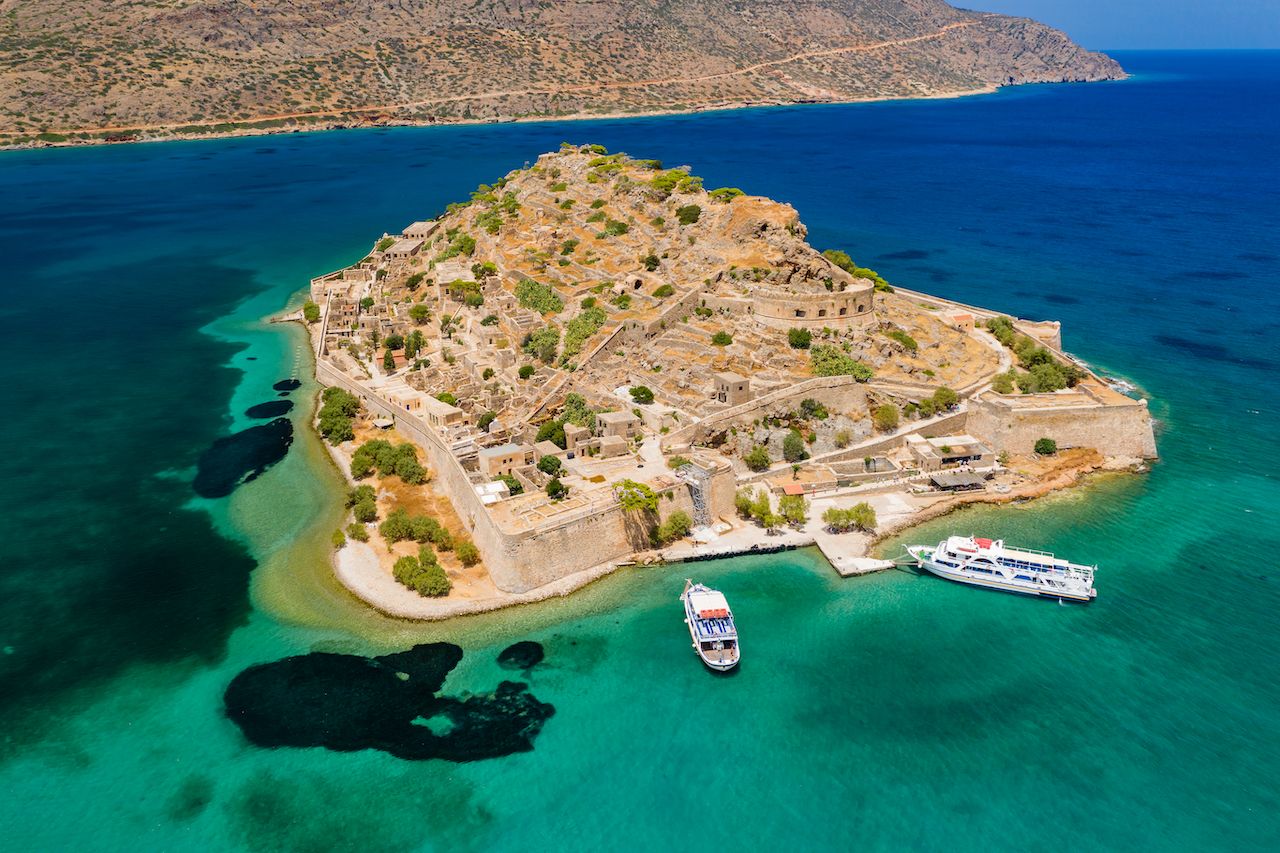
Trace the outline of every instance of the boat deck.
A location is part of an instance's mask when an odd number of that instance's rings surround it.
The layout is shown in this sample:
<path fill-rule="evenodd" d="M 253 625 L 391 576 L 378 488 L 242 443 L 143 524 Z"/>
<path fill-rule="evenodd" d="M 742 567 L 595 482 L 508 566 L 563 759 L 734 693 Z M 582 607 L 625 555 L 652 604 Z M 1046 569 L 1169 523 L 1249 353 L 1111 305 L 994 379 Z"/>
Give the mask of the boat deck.
<path fill-rule="evenodd" d="M 693 623 L 697 631 L 698 637 L 703 640 L 730 639 L 736 637 L 736 629 L 731 617 L 725 618 L 695 619 Z"/>

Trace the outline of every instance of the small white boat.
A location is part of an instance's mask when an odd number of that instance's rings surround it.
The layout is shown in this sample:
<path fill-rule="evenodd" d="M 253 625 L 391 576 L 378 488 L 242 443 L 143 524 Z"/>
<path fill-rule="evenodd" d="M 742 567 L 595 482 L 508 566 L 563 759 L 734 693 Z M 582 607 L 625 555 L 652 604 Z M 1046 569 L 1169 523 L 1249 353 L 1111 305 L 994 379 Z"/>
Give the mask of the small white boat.
<path fill-rule="evenodd" d="M 732 670 L 739 662 L 738 638 L 733 616 L 723 593 L 686 579 L 686 586 L 680 597 L 685 609 L 686 619 L 695 651 L 707 666 L 718 671 Z"/>
<path fill-rule="evenodd" d="M 938 576 L 961 583 L 1023 594 L 1080 602 L 1089 602 L 1096 597 L 1093 580 L 1096 567 L 1074 564 L 1043 551 L 1007 547 L 1002 540 L 970 537 L 951 536 L 934 546 L 916 545 L 906 548 L 917 565 Z"/>

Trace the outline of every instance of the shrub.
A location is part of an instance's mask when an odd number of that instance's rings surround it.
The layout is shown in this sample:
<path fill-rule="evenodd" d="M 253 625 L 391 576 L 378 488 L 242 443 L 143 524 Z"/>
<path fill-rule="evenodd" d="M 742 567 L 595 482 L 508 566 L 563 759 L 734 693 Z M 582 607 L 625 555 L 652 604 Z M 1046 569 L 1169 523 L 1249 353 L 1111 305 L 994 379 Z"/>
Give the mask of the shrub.
<path fill-rule="evenodd" d="M 687 536 L 692 528 L 692 520 L 688 514 L 681 510 L 676 510 L 671 513 L 664 522 L 655 528 L 652 534 L 653 543 L 658 546 L 663 546 Z"/>
<path fill-rule="evenodd" d="M 608 219 L 602 232 L 605 236 L 620 236 L 628 233 L 629 229 L 627 223 L 612 219 Z"/>
<path fill-rule="evenodd" d="M 541 314 L 556 313 L 563 310 L 563 301 L 550 286 L 536 282 L 531 279 L 524 279 L 516 286 L 515 295 L 520 305 Z"/>
<path fill-rule="evenodd" d="M 741 189 L 730 187 L 724 187 L 709 191 L 709 194 L 712 199 L 718 202 L 725 203 L 731 202 L 734 198 L 746 195 Z"/>
<path fill-rule="evenodd" d="M 1039 455 L 1052 455 L 1056 453 L 1058 449 L 1055 439 L 1044 437 L 1036 441 L 1034 447 L 1034 452 Z"/>
<path fill-rule="evenodd" d="M 1008 372 L 997 374 L 992 381 L 992 387 L 995 392 L 1001 394 L 1009 394 L 1013 392 L 1014 388 L 1014 379 L 1017 373 L 1012 370 Z"/>
<path fill-rule="evenodd" d="M 495 479 L 506 484 L 512 496 L 521 495 L 524 490 L 523 486 L 517 478 L 509 474 L 504 474 Z"/>
<path fill-rule="evenodd" d="M 334 549 L 340 549 L 346 545 L 346 536 L 341 528 L 334 530 L 331 539 Z"/>
<path fill-rule="evenodd" d="M 751 515 L 751 510 L 753 501 L 752 490 L 748 488 L 741 488 L 735 494 L 735 508 L 739 515 L 744 518 L 749 518 Z"/>
<path fill-rule="evenodd" d="M 485 327 L 496 326 L 499 322 L 498 316 L 494 314 L 487 315 L 481 320 L 480 325 Z"/>
<path fill-rule="evenodd" d="M 641 262 L 645 269 L 651 272 L 657 269 L 660 263 L 659 257 L 652 252 L 642 258 Z"/>
<path fill-rule="evenodd" d="M 628 512 L 635 511 L 653 512 L 657 510 L 658 502 L 658 496 L 648 485 L 628 479 L 623 479 L 614 484 L 614 492 L 623 510 Z"/>
<path fill-rule="evenodd" d="M 909 351 L 915 353 L 918 349 L 918 342 L 911 336 L 904 331 L 896 329 L 885 332 L 886 336 L 899 343 Z"/>
<path fill-rule="evenodd" d="M 447 595 L 451 588 L 451 582 L 441 566 L 433 559 L 427 562 L 407 555 L 396 561 L 393 568 L 393 575 L 398 582 L 425 597 L 441 597 Z"/>
<path fill-rule="evenodd" d="M 320 317 L 320 310 L 318 304 L 308 299 L 303 306 L 303 314 L 305 322 L 309 324 L 313 324 L 319 321 Z"/>
<path fill-rule="evenodd" d="M 649 404 L 654 402 L 654 393 L 648 386 L 634 386 L 629 389 L 630 396 L 635 403 L 644 405 Z"/>
<path fill-rule="evenodd" d="M 733 340 L 731 335 L 725 331 L 721 330 L 711 336 L 711 343 L 716 346 L 727 346 L 732 344 Z"/>
<path fill-rule="evenodd" d="M 545 362 L 549 363 L 555 358 L 560 338 L 560 331 L 554 326 L 548 325 L 529 334 L 523 344 L 523 350 L 528 354 Z"/>
<path fill-rule="evenodd" d="M 368 500 L 374 500 L 376 496 L 375 491 L 372 486 L 366 484 L 355 487 L 348 492 L 346 500 L 346 506 L 350 508 L 363 501 Z"/>
<path fill-rule="evenodd" d="M 785 461 L 794 463 L 801 461 L 808 457 L 803 437 L 797 430 L 791 429 L 784 438 L 783 447 L 783 454 Z"/>
<path fill-rule="evenodd" d="M 807 349 L 811 346 L 812 335 L 809 330 L 801 328 L 791 328 L 788 332 L 788 342 L 791 348 L 796 349 Z"/>
<path fill-rule="evenodd" d="M 829 417 L 829 413 L 825 406 L 813 398 L 806 398 L 801 401 L 800 408 L 800 412 L 803 417 L 818 420 L 824 420 Z"/>
<path fill-rule="evenodd" d="M 561 470 L 563 463 L 559 457 L 551 455 L 544 455 L 537 461 L 537 468 L 544 473 L 554 476 Z"/>
<path fill-rule="evenodd" d="M 518 375 L 521 380 L 527 380 L 535 373 L 535 366 L 525 364 L 521 366 L 518 371 Z"/>
<path fill-rule="evenodd" d="M 899 424 L 899 411 L 896 406 L 889 404 L 884 404 L 875 409 L 873 413 L 873 422 L 876 428 L 885 432 L 891 431 L 897 428 Z"/>
<path fill-rule="evenodd" d="M 810 348 L 810 359 L 812 372 L 816 376 L 829 376 L 850 375 L 860 382 L 866 382 L 872 377 L 873 371 L 869 366 L 849 356 L 835 346 L 824 344 Z"/>
<path fill-rule="evenodd" d="M 371 498 L 357 502 L 353 507 L 353 514 L 356 521 L 362 523 L 368 523 L 377 520 L 377 511 L 376 502 Z"/>
<path fill-rule="evenodd" d="M 470 539 L 463 539 L 458 541 L 454 549 L 455 554 L 462 565 L 468 567 L 476 565 L 480 560 L 480 554 L 476 545 Z"/>
<path fill-rule="evenodd" d="M 424 279 L 426 274 L 422 272 L 418 272 L 411 275 L 406 279 L 405 286 L 411 292 L 416 290 Z"/>
<path fill-rule="evenodd" d="M 757 472 L 766 470 L 770 467 L 771 461 L 767 449 L 762 445 L 757 445 L 742 457 L 744 462 L 750 470 Z"/>
<path fill-rule="evenodd" d="M 379 252 L 384 252 L 396 242 L 395 237 L 387 236 L 378 241 L 374 249 Z"/>
<path fill-rule="evenodd" d="M 839 449 L 847 448 L 852 442 L 852 434 L 847 430 L 840 430 L 835 433 L 833 440 L 835 445 Z"/>
<path fill-rule="evenodd" d="M 487 431 L 489 426 L 496 418 L 496 413 L 492 411 L 486 411 L 477 419 L 477 428 L 482 431 Z"/>
<path fill-rule="evenodd" d="M 369 539 L 369 534 L 367 529 L 363 524 L 354 522 L 347 526 L 346 531 L 347 537 L 353 540 L 366 543 Z"/>
<path fill-rule="evenodd" d="M 569 488 L 563 484 L 559 478 L 553 478 L 546 484 L 545 491 L 549 499 L 553 501 L 558 501 L 568 496 Z"/>
<path fill-rule="evenodd" d="M 379 526 L 379 533 L 389 545 L 396 542 L 413 538 L 414 530 L 412 520 L 405 509 L 397 506 L 383 521 Z"/>
<path fill-rule="evenodd" d="M 681 225 L 689 225 L 695 223 L 699 220 L 702 211 L 700 206 L 696 204 L 692 204 L 679 207 L 676 212 L 677 218 Z"/>
<path fill-rule="evenodd" d="M 576 316 L 566 324 L 562 357 L 568 359 L 580 352 L 584 343 L 602 327 L 607 319 L 606 312 L 593 304 L 587 307 L 584 299 L 584 309 Z"/>
<path fill-rule="evenodd" d="M 652 295 L 657 298 L 664 298 L 670 296 L 674 293 L 674 288 L 669 284 L 663 284 L 654 290 Z"/>

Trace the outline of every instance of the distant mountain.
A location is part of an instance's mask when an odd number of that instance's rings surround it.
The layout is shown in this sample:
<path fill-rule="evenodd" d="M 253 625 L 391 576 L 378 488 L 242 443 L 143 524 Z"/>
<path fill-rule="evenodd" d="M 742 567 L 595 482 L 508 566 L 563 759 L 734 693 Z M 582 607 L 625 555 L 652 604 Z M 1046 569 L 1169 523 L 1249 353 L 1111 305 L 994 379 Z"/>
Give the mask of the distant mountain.
<path fill-rule="evenodd" d="M 754 104 L 933 96 L 975 91 L 1013 83 L 1113 79 L 1124 75 L 1115 60 L 1081 48 L 1060 32 L 1032 20 L 960 10 L 936 0 L 341 0 L 0 0 L 0 142 L 41 133 L 133 137 L 142 129 L 195 133 L 224 132 L 251 121 L 263 126 L 509 119 L 520 117 L 645 112 Z"/>

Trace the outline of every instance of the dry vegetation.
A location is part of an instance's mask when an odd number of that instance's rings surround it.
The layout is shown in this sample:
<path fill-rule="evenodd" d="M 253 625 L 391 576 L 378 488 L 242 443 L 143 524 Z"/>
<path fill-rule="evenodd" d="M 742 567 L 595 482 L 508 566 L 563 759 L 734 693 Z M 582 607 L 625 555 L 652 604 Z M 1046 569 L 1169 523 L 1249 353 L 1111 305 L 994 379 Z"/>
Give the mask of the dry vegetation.
<path fill-rule="evenodd" d="M 1016 82 L 1104 79 L 1123 74 L 1106 56 L 1083 50 L 1057 31 L 1028 20 L 957 10 L 939 0 L 778 0 L 768 3 L 707 0 L 559 3 L 508 0 L 467 3 L 427 0 L 235 3 L 230 0 L 0 0 L 0 143 L 120 140 L 167 134 L 203 134 L 317 125 L 507 119 L 528 116 L 641 112 L 732 105 L 921 96 L 969 91 Z"/>

